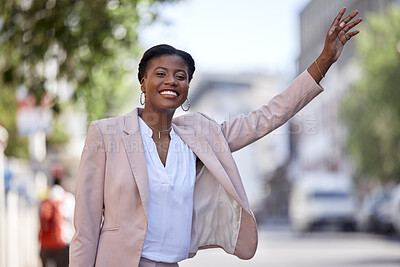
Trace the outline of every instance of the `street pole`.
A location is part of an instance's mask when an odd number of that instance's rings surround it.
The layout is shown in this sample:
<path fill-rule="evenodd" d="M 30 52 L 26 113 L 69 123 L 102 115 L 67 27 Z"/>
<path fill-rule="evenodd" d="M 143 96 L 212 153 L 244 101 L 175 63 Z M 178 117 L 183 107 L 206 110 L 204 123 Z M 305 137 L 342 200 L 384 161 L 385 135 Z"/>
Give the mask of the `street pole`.
<path fill-rule="evenodd" d="M 6 266 L 6 232 L 5 203 L 5 194 L 4 173 L 4 151 L 6 147 L 8 138 L 8 133 L 4 127 L 0 126 L 0 266 Z"/>

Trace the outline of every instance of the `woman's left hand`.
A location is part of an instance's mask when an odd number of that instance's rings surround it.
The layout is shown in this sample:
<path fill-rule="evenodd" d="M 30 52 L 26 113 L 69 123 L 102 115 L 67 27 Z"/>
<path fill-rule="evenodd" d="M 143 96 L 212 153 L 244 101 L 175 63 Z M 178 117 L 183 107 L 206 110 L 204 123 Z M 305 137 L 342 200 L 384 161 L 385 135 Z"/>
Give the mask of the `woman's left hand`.
<path fill-rule="evenodd" d="M 341 21 L 342 18 L 347 8 L 343 8 L 336 17 L 333 22 L 326 36 L 324 48 L 321 54 L 321 56 L 328 60 L 331 64 L 335 62 L 340 56 L 342 52 L 344 46 L 351 38 L 359 33 L 358 30 L 350 32 L 349 31 L 363 20 L 360 18 L 350 23 L 349 23 L 353 18 L 357 16 L 358 10 L 354 11 L 344 19 Z"/>
<path fill-rule="evenodd" d="M 327 33 L 325 40 L 325 44 L 323 50 L 320 55 L 310 66 L 307 70 L 316 82 L 319 83 L 326 73 L 332 64 L 337 61 L 341 54 L 345 45 L 351 38 L 359 33 L 359 30 L 349 32 L 352 28 L 359 24 L 362 20 L 361 18 L 355 20 L 351 22 L 352 19 L 358 15 L 358 10 L 354 11 L 344 19 L 341 21 L 342 18 L 347 8 L 343 8 L 336 17 L 333 22 Z"/>

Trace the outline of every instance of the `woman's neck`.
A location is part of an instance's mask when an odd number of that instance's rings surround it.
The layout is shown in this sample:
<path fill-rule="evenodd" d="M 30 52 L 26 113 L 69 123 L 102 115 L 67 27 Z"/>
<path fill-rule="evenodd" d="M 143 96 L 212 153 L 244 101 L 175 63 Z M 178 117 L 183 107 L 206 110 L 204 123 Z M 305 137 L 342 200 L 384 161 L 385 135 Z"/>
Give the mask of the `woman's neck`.
<path fill-rule="evenodd" d="M 148 126 L 154 130 L 159 131 L 165 131 L 171 128 L 172 120 L 174 113 L 175 112 L 162 112 L 150 111 L 145 108 L 143 109 L 139 109 L 139 115 Z"/>

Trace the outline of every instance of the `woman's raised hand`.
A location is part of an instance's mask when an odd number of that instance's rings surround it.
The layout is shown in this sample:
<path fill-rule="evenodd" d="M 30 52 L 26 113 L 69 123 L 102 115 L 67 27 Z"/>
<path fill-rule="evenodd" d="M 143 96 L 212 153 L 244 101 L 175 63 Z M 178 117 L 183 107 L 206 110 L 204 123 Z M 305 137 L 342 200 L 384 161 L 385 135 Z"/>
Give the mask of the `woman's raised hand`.
<path fill-rule="evenodd" d="M 336 17 L 333 22 L 327 33 L 323 50 L 319 57 L 314 61 L 308 69 L 308 71 L 318 84 L 332 64 L 337 61 L 341 54 L 345 44 L 354 36 L 360 32 L 358 30 L 354 31 L 349 31 L 363 20 L 361 18 L 351 21 L 358 15 L 358 10 L 354 11 L 349 15 L 345 19 L 341 20 L 347 8 L 343 8 Z"/>
<path fill-rule="evenodd" d="M 336 17 L 333 22 L 326 36 L 324 48 L 321 55 L 322 56 L 326 57 L 326 59 L 331 60 L 333 64 L 340 56 L 344 46 L 351 38 L 359 33 L 358 29 L 357 31 L 349 31 L 363 20 L 360 17 L 356 20 L 352 21 L 352 19 L 356 17 L 359 11 L 354 11 L 344 19 L 341 21 L 342 18 L 347 8 L 343 8 Z"/>

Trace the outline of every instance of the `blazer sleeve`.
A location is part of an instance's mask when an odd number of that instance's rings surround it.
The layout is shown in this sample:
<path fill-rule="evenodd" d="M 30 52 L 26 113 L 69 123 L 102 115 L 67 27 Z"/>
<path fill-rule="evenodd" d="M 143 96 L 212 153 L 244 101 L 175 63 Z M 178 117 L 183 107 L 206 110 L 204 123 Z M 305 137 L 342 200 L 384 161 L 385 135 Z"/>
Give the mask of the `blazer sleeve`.
<path fill-rule="evenodd" d="M 279 127 L 286 122 L 298 112 L 324 89 L 318 84 L 306 70 L 293 81 L 286 90 L 272 98 L 270 102 L 258 109 L 251 112 L 246 116 L 242 114 L 234 117 L 230 120 L 222 123 L 222 131 L 227 141 L 232 152 L 240 149 L 248 145 L 264 136 Z"/>
<path fill-rule="evenodd" d="M 86 267 L 95 265 L 99 236 L 101 226 L 103 209 L 103 198 L 106 156 L 104 142 L 100 129 L 97 122 L 92 122 L 89 127 L 76 179 L 76 188 L 75 195 L 76 201 L 74 219 L 75 233 L 70 245 L 70 266 L 79 267 L 79 266 Z"/>

